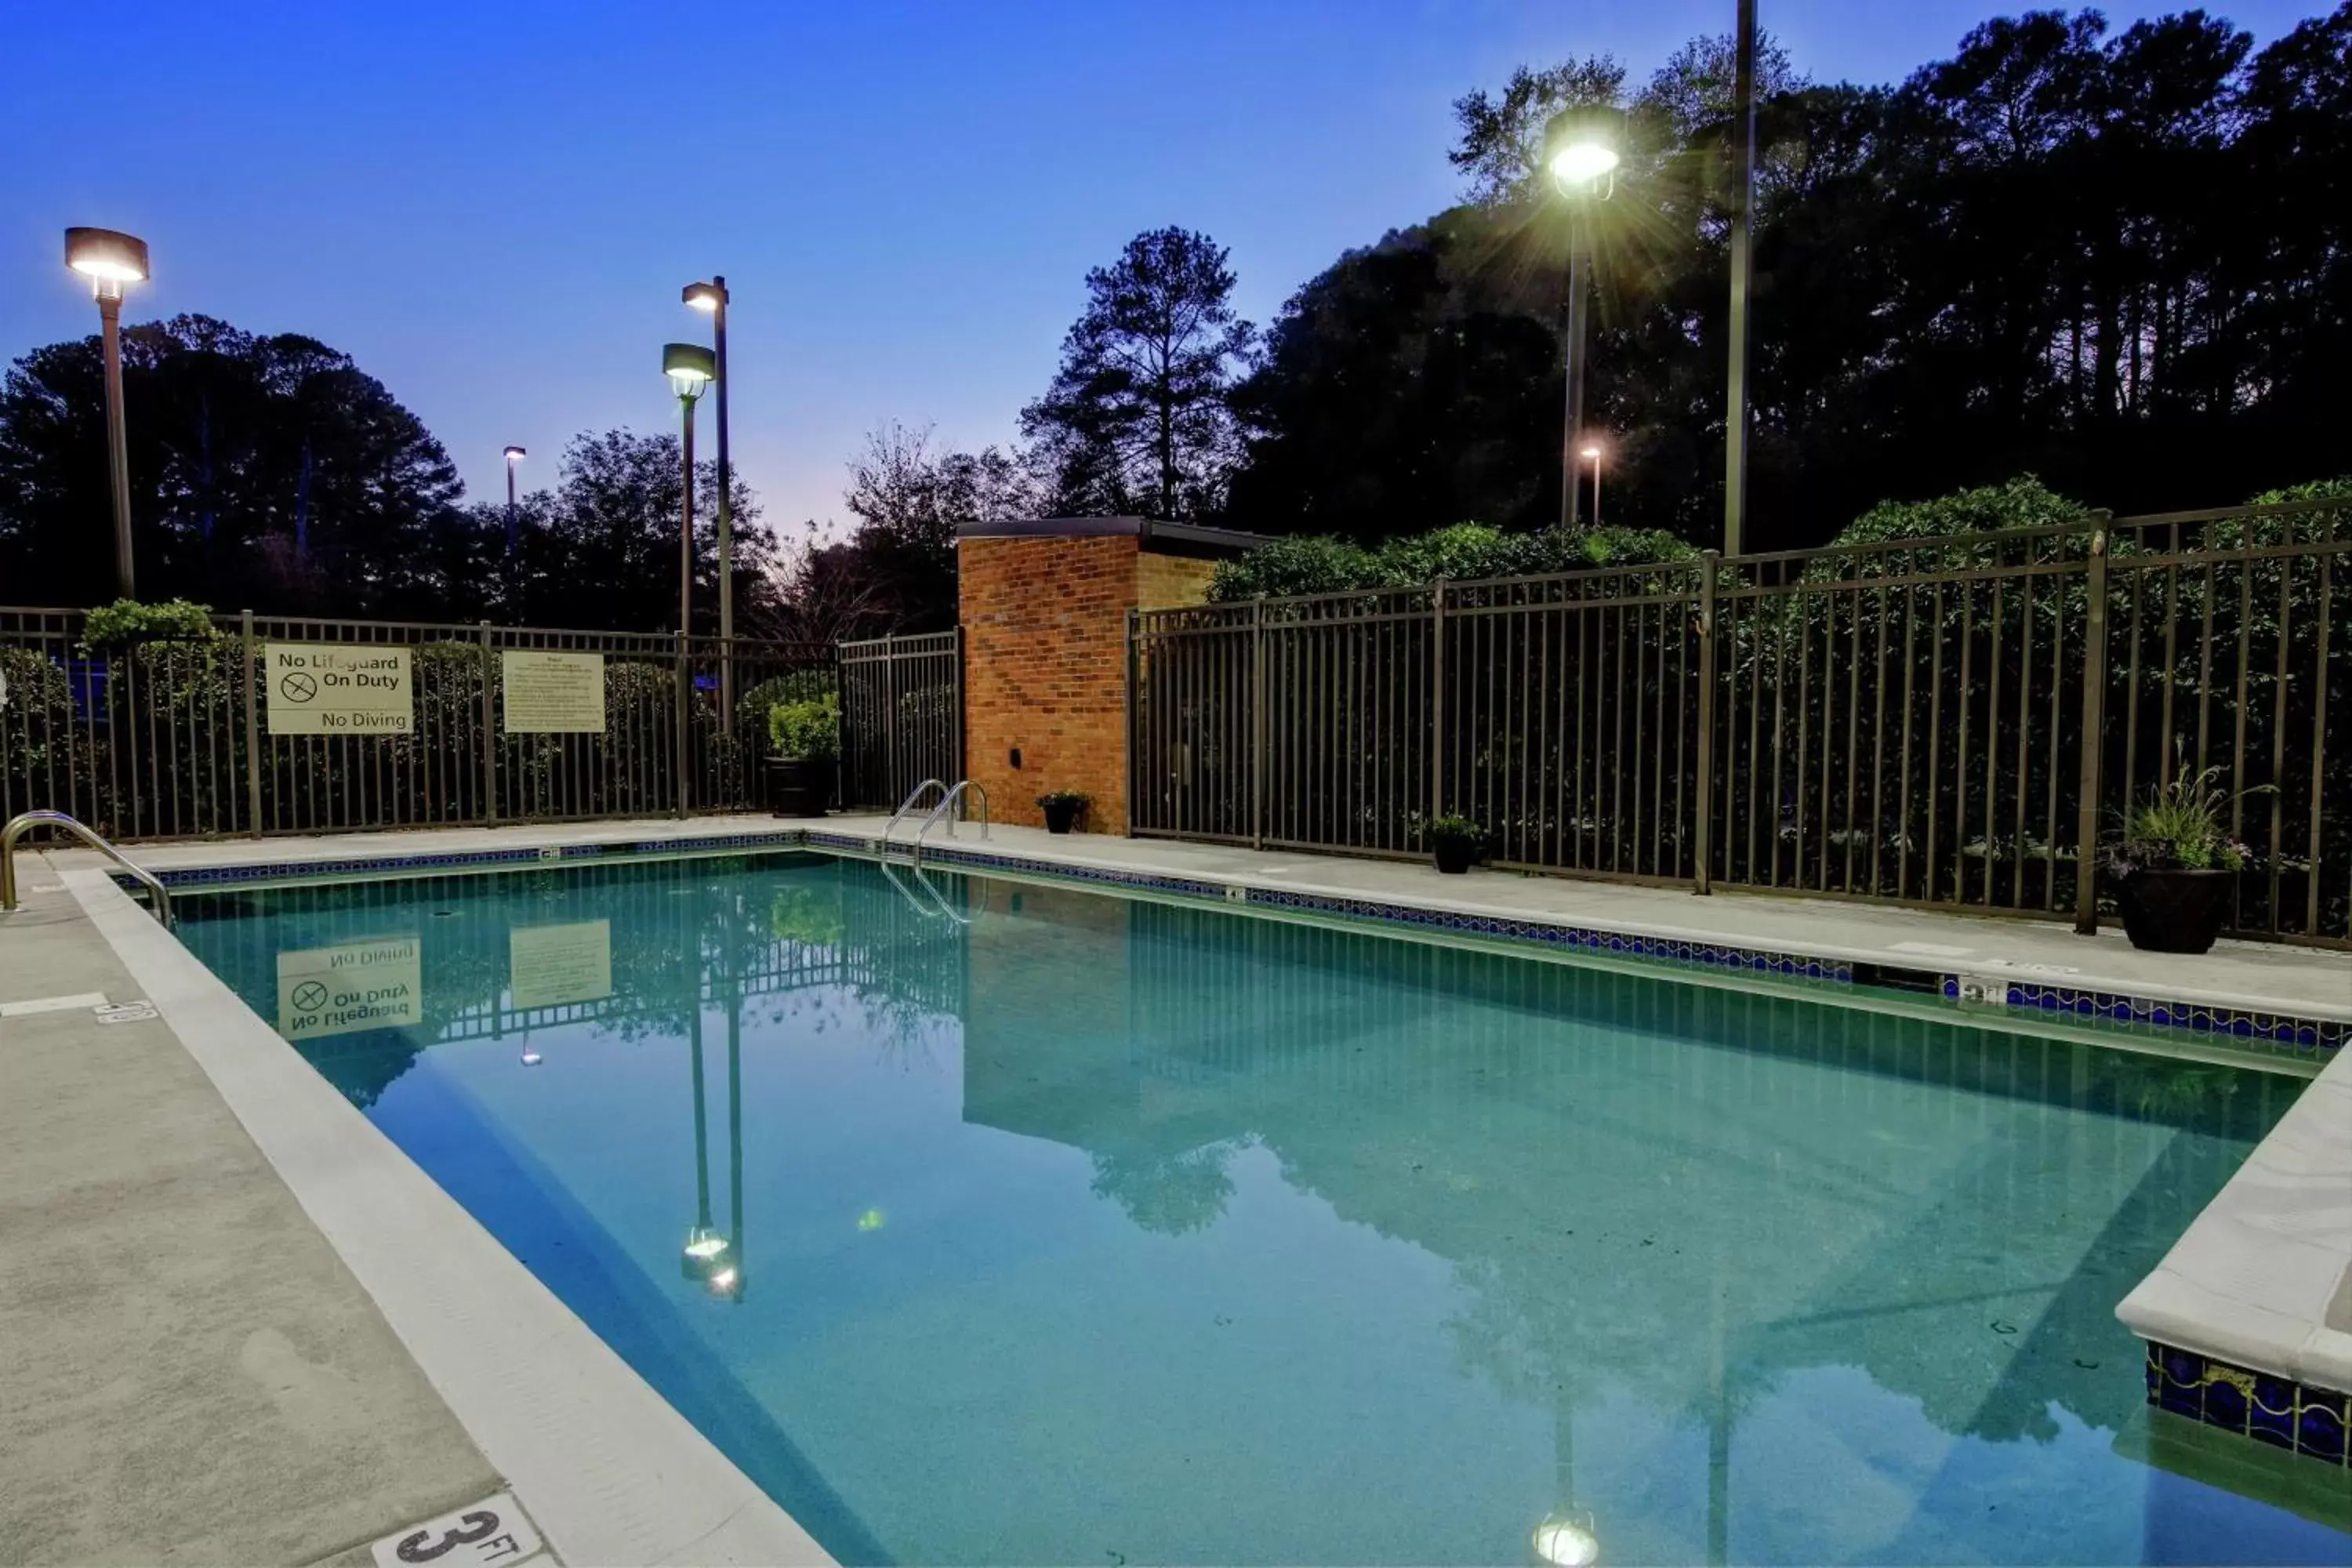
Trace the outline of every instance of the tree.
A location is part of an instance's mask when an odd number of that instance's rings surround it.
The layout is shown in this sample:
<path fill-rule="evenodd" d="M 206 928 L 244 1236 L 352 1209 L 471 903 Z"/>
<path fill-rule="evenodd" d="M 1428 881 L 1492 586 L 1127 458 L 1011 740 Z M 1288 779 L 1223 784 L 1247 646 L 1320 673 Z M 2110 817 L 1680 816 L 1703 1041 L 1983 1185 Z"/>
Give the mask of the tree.
<path fill-rule="evenodd" d="M 210 317 L 188 315 L 124 330 L 123 355 L 133 534 L 142 592 L 150 599 L 181 596 L 274 611 L 369 615 L 425 615 L 465 595 L 469 579 L 445 575 L 448 562 L 468 554 L 455 466 L 419 420 L 345 354 L 302 335 L 254 336 Z M 101 352 L 94 337 L 39 348 L 16 361 L 0 387 L 0 575 L 54 603 L 92 604 L 114 597 Z"/>
<path fill-rule="evenodd" d="M 1203 234 L 1170 226 L 1135 237 L 1114 265 L 1087 272 L 1088 306 L 1065 339 L 1061 368 L 1045 396 L 1023 409 L 1020 425 L 1053 473 L 1055 508 L 1066 513 L 1119 513 L 1142 510 L 1168 519 L 1215 511 L 1238 448 L 1225 394 L 1250 349 L 1254 331 L 1233 311 L 1229 300 L 1235 281 L 1224 248 Z"/>

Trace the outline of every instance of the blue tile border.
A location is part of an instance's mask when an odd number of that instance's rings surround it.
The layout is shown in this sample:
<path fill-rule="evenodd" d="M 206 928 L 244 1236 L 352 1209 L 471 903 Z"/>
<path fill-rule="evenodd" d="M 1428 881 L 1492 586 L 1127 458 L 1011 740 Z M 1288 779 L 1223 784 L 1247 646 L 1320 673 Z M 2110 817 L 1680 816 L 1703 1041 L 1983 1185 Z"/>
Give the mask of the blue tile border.
<path fill-rule="evenodd" d="M 1150 872 L 1076 866 L 947 843 L 925 846 L 926 862 L 979 871 L 995 869 L 1057 879 L 1517 942 L 1541 946 L 1821 983 L 1910 991 L 2107 1023 L 2219 1036 L 2253 1048 L 2306 1058 L 2328 1058 L 2352 1037 L 2352 1022 L 2169 1001 L 2024 981 L 2011 981 L 1988 998 L 1975 989 L 2003 983 L 1979 973 L 1966 977 L 1970 994 L 1964 999 L 1962 976 L 1938 971 L 1816 957 L 1782 951 L 1623 933 L 1538 920 L 1476 914 L 1369 900 L 1251 887 Z M 173 890 L 224 888 L 280 879 L 566 863 L 608 857 L 807 847 L 870 855 L 874 839 L 811 826 L 664 838 L 523 847 L 172 869 L 159 874 Z"/>
<path fill-rule="evenodd" d="M 2352 1445 L 2347 1445 L 2347 1429 L 2352 1429 L 2352 1394 L 2326 1389 L 2148 1341 L 2145 1371 L 2147 1404 L 2339 1468 L 2352 1468 Z"/>

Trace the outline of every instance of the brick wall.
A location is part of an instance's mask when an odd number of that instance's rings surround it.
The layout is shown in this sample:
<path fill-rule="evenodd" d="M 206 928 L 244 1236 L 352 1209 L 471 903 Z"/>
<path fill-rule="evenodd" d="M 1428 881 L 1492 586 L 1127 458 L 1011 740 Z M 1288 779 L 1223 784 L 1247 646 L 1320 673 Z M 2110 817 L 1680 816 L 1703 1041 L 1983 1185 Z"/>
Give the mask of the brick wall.
<path fill-rule="evenodd" d="M 1160 607 L 1202 602 L 1214 562 L 1149 552 L 1134 535 L 967 538 L 959 542 L 960 617 L 965 633 L 965 768 L 988 794 L 994 820 L 1042 826 L 1035 796 L 1052 789 L 1077 789 L 1093 797 L 1087 830 L 1118 835 L 1126 833 L 1126 615 L 1130 607 Z"/>

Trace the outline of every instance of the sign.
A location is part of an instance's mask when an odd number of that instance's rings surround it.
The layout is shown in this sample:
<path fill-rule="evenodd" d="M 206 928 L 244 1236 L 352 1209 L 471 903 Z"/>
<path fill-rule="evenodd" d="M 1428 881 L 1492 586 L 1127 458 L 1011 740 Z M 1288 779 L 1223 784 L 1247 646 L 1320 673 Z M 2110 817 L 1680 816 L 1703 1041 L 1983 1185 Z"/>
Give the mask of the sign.
<path fill-rule="evenodd" d="M 383 938 L 320 949 L 281 951 L 277 956 L 278 1032 L 289 1040 L 301 1040 L 369 1029 L 413 1026 L 422 1023 L 420 953 L 416 937 Z"/>
<path fill-rule="evenodd" d="M 341 645 L 270 643 L 265 646 L 268 731 L 273 735 L 364 735 L 410 732 L 414 724 L 410 657 L 406 648 Z"/>
<path fill-rule="evenodd" d="M 542 1542 L 511 1494 L 499 1493 L 476 1504 L 423 1522 L 373 1542 L 371 1551 L 377 1568 L 404 1568 L 430 1563 L 445 1568 L 492 1568 L 496 1565 L 519 1563 L 539 1552 Z"/>
<path fill-rule="evenodd" d="M 610 926 L 607 919 L 580 923 L 511 929 L 509 936 L 509 987 L 511 1006 L 520 1010 L 601 999 L 612 994 Z"/>
<path fill-rule="evenodd" d="M 504 725 L 506 732 L 572 732 L 602 733 L 605 731 L 605 662 L 604 654 L 512 648 L 502 653 Z"/>

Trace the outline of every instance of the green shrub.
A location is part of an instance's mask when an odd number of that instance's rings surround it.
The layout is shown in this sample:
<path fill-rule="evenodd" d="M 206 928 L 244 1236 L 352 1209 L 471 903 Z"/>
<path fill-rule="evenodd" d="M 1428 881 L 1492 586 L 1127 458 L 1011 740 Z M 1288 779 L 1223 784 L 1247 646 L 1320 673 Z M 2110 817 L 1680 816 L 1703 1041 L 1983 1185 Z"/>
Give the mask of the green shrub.
<path fill-rule="evenodd" d="M 1083 792 L 1066 789 L 1057 789 L 1043 793 L 1035 798 L 1035 803 L 1041 809 L 1067 805 L 1082 810 L 1090 805 L 1092 796 Z"/>
<path fill-rule="evenodd" d="M 150 605 L 125 598 L 90 610 L 86 615 L 82 645 L 87 651 L 164 640 L 205 642 L 224 636 L 215 629 L 208 606 L 176 598 Z"/>
<path fill-rule="evenodd" d="M 1831 543 L 1836 546 L 1878 543 L 1899 540 L 1936 538 L 2079 522 L 2088 517 L 2090 509 L 2049 489 L 2029 473 L 1997 485 L 1980 487 L 1916 501 L 1882 500 L 1848 524 Z"/>
<path fill-rule="evenodd" d="M 819 697 L 778 703 L 769 710 L 768 727 L 772 749 L 776 755 L 790 760 L 831 762 L 838 759 L 840 749 L 840 710 L 837 696 L 829 691 Z"/>
<path fill-rule="evenodd" d="M 1344 591 L 1362 587 L 1370 578 L 1371 558 L 1364 550 L 1345 541 L 1322 535 L 1276 539 L 1238 558 L 1218 563 L 1208 595 L 1213 602 L 1242 602 L 1256 596 L 1286 596 Z"/>
<path fill-rule="evenodd" d="M 1387 541 L 1372 552 L 1331 537 L 1281 538 L 1218 567 L 1209 593 L 1212 602 L 1241 602 L 1258 595 L 1273 597 L 1356 590 L 1410 588 L 1441 578 L 1460 582 L 1696 559 L 1697 551 L 1683 540 L 1661 531 L 1609 527 L 1510 534 L 1476 522 L 1465 522 Z"/>

